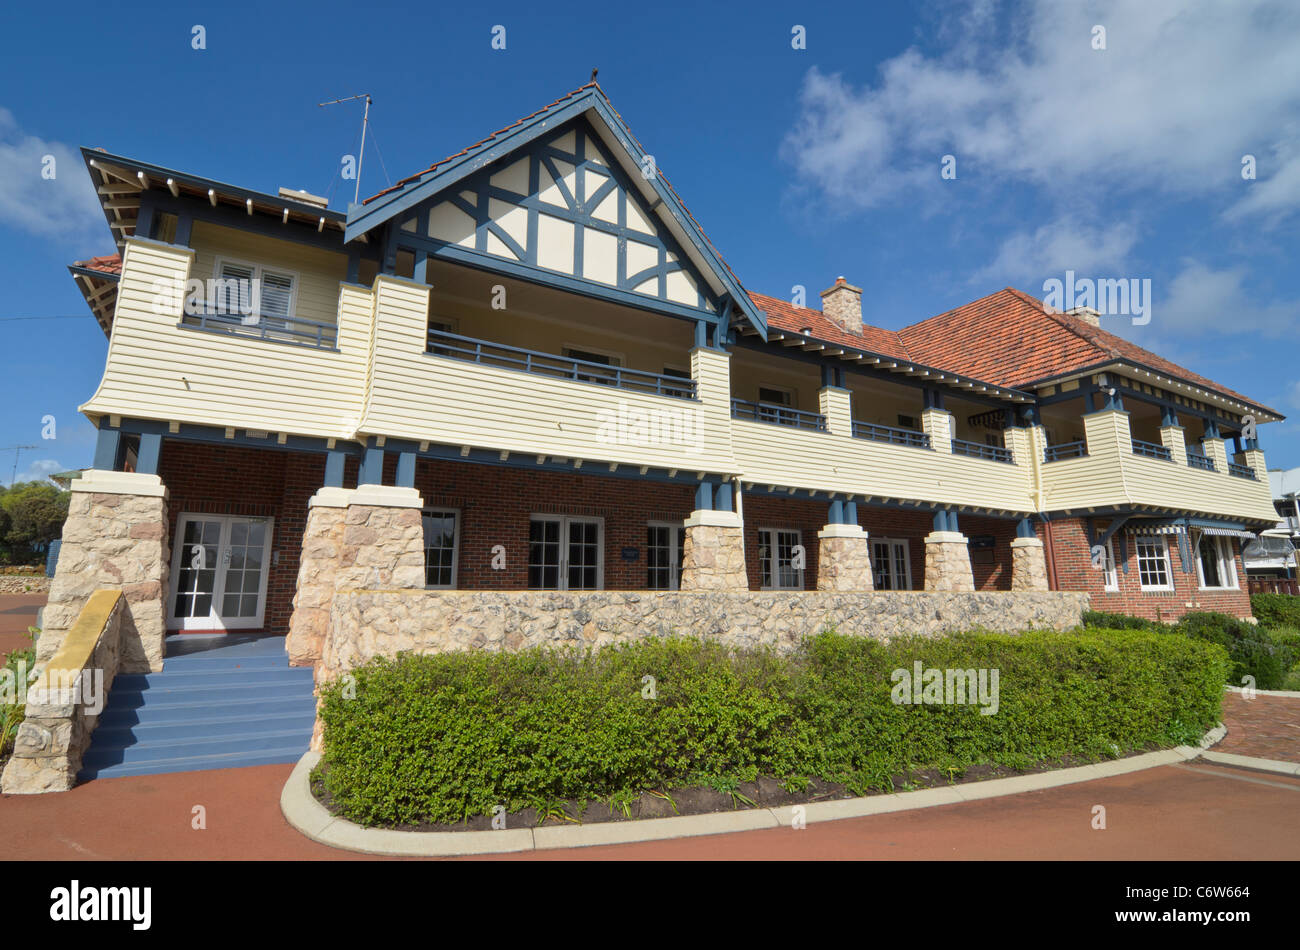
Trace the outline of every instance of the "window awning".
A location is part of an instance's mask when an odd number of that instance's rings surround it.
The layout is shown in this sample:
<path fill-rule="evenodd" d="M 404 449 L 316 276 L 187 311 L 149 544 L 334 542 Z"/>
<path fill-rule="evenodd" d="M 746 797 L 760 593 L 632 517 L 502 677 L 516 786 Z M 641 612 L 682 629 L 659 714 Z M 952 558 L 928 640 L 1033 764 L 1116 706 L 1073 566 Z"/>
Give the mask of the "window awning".
<path fill-rule="evenodd" d="M 1214 536 L 1223 536 L 1239 538 L 1245 540 L 1255 540 L 1256 534 L 1243 530 L 1230 528 L 1210 527 L 1199 528 L 1202 534 Z"/>
<path fill-rule="evenodd" d="M 1245 540 L 1254 540 L 1257 534 L 1239 528 L 1191 523 L 1190 525 L 1182 521 L 1164 521 L 1150 522 L 1127 523 L 1124 530 L 1128 535 L 1172 535 L 1188 533 L 1189 529 L 1201 535 L 1233 537 Z"/>

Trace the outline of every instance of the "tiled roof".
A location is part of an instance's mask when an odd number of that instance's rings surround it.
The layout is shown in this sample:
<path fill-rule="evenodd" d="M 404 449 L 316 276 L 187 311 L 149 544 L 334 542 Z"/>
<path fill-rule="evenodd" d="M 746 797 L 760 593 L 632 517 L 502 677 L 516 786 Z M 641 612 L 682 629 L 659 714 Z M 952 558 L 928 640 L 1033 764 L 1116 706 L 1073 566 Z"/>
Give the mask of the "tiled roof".
<path fill-rule="evenodd" d="M 767 312 L 769 327 L 788 332 L 801 333 L 808 327 L 810 336 L 820 341 L 834 343 L 911 362 L 927 362 L 909 353 L 896 332 L 864 324 L 862 335 L 845 332 L 821 311 L 797 306 L 780 299 L 750 291 L 749 296 L 759 308 Z"/>
<path fill-rule="evenodd" d="M 120 275 L 122 266 L 122 259 L 120 254 L 93 257 L 88 260 L 74 262 L 74 266 L 107 274 Z"/>
<path fill-rule="evenodd" d="M 1069 315 L 1049 313 L 1039 300 L 1010 287 L 897 331 L 864 325 L 862 335 L 847 333 L 820 311 L 796 306 L 778 298 L 750 292 L 754 303 L 767 312 L 770 327 L 799 334 L 806 328 L 817 341 L 839 344 L 947 371 L 1006 388 L 1030 390 L 1035 383 L 1113 361 L 1133 363 L 1237 400 L 1259 405 L 1243 395 L 1165 359 L 1114 334 Z M 1272 414 L 1282 415 L 1266 406 L 1259 406 Z"/>

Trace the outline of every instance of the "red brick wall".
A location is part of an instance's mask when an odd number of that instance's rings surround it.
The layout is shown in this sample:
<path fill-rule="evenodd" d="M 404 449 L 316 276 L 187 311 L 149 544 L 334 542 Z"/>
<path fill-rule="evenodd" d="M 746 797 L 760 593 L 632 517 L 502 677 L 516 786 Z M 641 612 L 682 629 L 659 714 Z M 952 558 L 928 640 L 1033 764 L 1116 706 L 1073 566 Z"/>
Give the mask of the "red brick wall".
<path fill-rule="evenodd" d="M 1139 581 L 1135 547 L 1130 539 L 1122 546 L 1117 535 L 1113 540 L 1119 586 L 1119 592 L 1105 592 L 1103 571 L 1092 567 L 1085 519 L 1077 518 L 1052 522 L 1052 544 L 1059 590 L 1088 592 L 1093 610 L 1123 613 L 1168 621 L 1194 610 L 1221 612 L 1241 617 L 1252 616 L 1238 540 L 1231 539 L 1239 590 L 1207 591 L 1200 589 L 1194 562 L 1191 573 L 1184 573 L 1175 538 L 1170 537 L 1170 562 L 1175 590 L 1171 592 L 1143 591 Z M 1046 539 L 1044 525 L 1038 524 L 1038 537 Z M 1128 573 L 1122 569 L 1126 553 L 1128 561 Z M 1098 520 L 1098 531 L 1104 530 L 1105 522 Z"/>
<path fill-rule="evenodd" d="M 274 518 L 272 538 L 272 561 L 269 570 L 263 631 L 286 633 L 295 588 L 308 500 L 323 483 L 325 458 L 322 454 L 303 453 L 197 443 L 164 439 L 160 462 L 160 475 L 169 492 L 168 512 L 171 549 L 175 553 L 176 531 L 181 513 L 260 516 Z"/>

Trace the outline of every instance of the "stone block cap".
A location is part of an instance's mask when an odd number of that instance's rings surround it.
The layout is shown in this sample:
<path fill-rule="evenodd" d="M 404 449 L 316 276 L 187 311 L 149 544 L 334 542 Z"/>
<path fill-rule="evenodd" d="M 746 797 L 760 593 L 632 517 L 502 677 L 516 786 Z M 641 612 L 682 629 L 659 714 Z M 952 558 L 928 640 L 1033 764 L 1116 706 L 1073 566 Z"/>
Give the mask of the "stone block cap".
<path fill-rule="evenodd" d="M 860 295 L 863 292 L 861 287 L 849 284 L 843 276 L 837 277 L 834 285 L 820 292 L 820 296 L 824 297 L 838 290 L 847 290 Z"/>

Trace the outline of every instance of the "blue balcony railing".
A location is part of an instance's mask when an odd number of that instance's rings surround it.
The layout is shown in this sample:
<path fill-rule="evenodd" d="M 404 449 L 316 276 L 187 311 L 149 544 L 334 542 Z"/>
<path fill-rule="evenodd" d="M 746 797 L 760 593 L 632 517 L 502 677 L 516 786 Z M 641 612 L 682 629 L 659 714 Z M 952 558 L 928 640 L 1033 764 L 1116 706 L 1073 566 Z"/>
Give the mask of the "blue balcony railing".
<path fill-rule="evenodd" d="M 1072 442 L 1046 446 L 1044 452 L 1045 462 L 1051 462 L 1064 459 L 1087 457 L 1087 441 L 1081 440 Z"/>
<path fill-rule="evenodd" d="M 1254 468 L 1246 465 L 1233 462 L 1228 462 L 1228 473 L 1233 476 L 1255 480 L 1257 476 Z"/>
<path fill-rule="evenodd" d="M 931 439 L 929 433 L 908 429 L 858 421 L 853 421 L 853 436 L 870 440 L 894 444 L 925 448 L 931 448 Z"/>
<path fill-rule="evenodd" d="M 1159 444 L 1146 442 L 1134 439 L 1132 442 L 1132 450 L 1134 454 L 1146 457 L 1167 461 L 1172 461 L 1172 455 L 1170 451 L 1166 446 Z"/>
<path fill-rule="evenodd" d="M 1189 467 L 1195 468 L 1208 471 L 1215 471 L 1216 467 L 1213 459 L 1202 453 L 1189 448 L 1187 452 L 1187 460 Z"/>
<path fill-rule="evenodd" d="M 1013 463 L 1013 456 L 1011 451 L 1005 448 L 957 439 L 951 439 L 952 453 L 1004 463 Z"/>
<path fill-rule="evenodd" d="M 547 376 L 599 384 L 632 391 L 679 398 L 694 398 L 696 391 L 695 380 L 554 355 L 430 329 L 428 333 L 427 354 L 446 357 Z"/>
<path fill-rule="evenodd" d="M 798 410 L 783 406 L 766 403 L 757 403 L 733 398 L 731 405 L 733 418 L 762 422 L 817 431 L 828 431 L 825 416 L 821 414 Z"/>
<path fill-rule="evenodd" d="M 184 313 L 178 326 L 184 328 L 246 337 L 323 349 L 337 349 L 337 325 L 293 317 L 265 317 L 217 312 L 204 310 L 198 313 Z"/>

